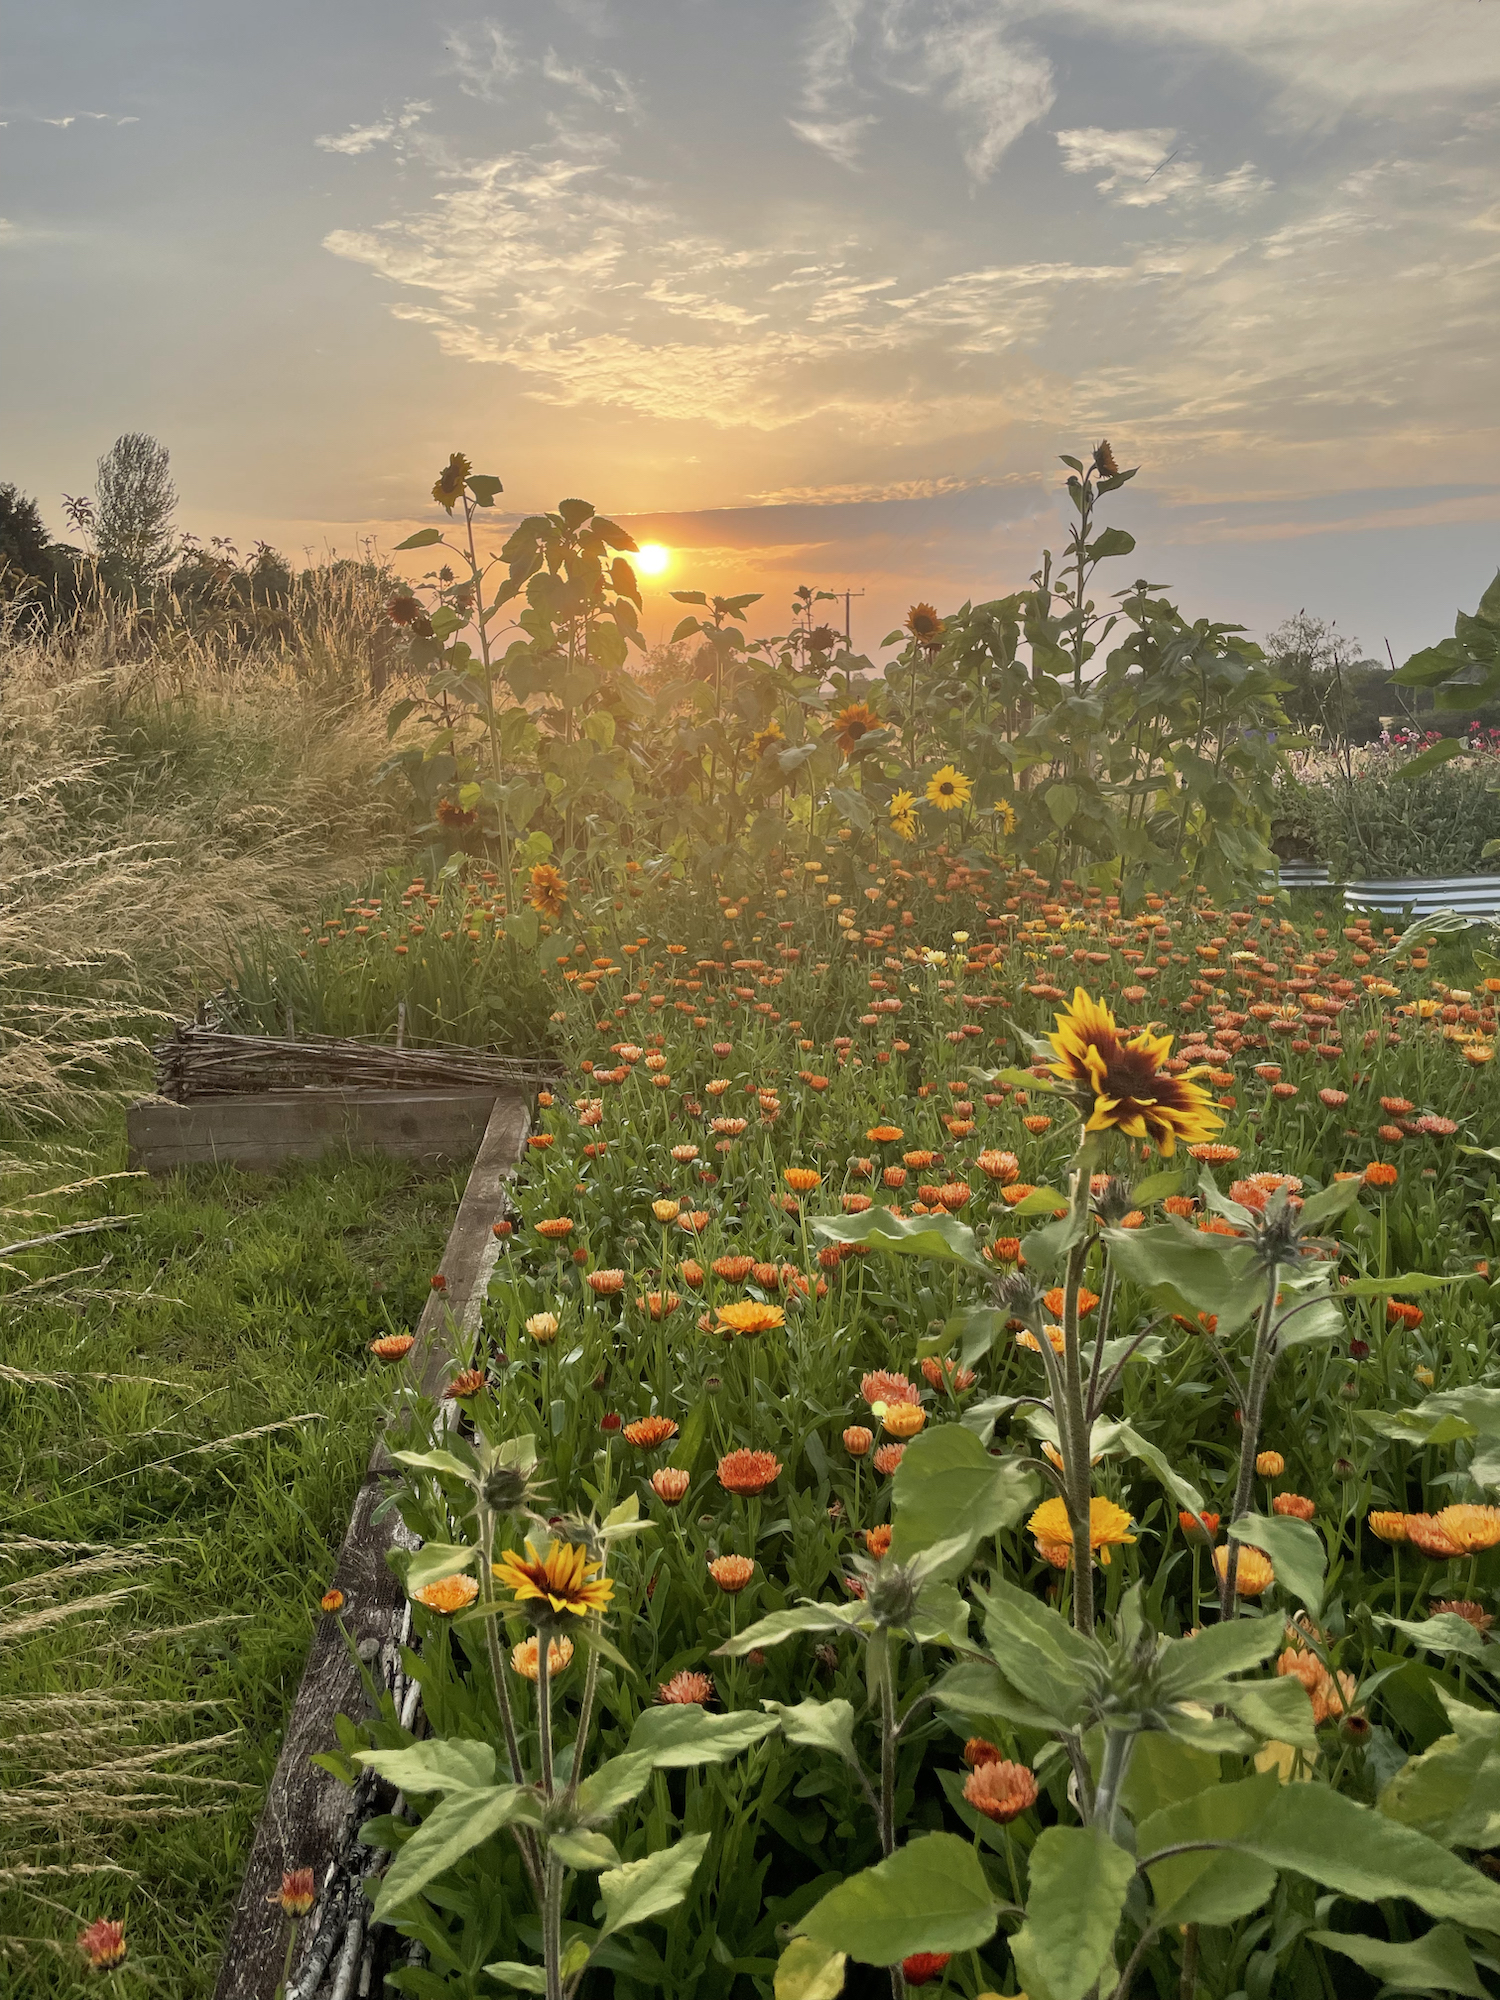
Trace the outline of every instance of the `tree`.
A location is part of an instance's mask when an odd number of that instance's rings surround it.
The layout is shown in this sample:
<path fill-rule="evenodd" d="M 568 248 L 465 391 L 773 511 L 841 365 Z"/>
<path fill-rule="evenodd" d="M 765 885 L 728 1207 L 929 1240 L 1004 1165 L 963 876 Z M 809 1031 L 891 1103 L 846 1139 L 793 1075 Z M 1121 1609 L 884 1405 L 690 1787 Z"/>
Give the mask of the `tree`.
<path fill-rule="evenodd" d="M 8 571 L 20 571 L 20 576 L 49 581 L 54 569 L 48 555 L 49 539 L 37 504 L 13 484 L 0 484 L 0 577 Z"/>
<path fill-rule="evenodd" d="M 120 437 L 98 463 L 96 498 L 92 525 L 99 559 L 106 568 L 114 568 L 136 590 L 145 589 L 159 577 L 172 556 L 174 545 L 171 523 L 178 495 L 169 475 L 169 450 L 145 433 L 131 433 Z"/>

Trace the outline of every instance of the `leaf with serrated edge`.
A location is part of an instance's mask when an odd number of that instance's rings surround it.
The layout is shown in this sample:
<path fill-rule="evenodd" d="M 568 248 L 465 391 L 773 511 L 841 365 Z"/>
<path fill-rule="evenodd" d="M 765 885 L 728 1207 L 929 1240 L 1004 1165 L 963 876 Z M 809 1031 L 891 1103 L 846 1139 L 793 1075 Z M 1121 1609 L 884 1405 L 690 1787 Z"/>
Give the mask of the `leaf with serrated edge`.
<path fill-rule="evenodd" d="M 378 1921 L 388 1921 L 394 1911 L 515 1817 L 521 1797 L 521 1787 L 507 1786 L 483 1790 L 450 1792 L 398 1852 L 380 1882 L 374 1913 Z"/>
<path fill-rule="evenodd" d="M 955 1952 L 980 1947 L 995 1933 L 999 1909 L 972 1845 L 952 1833 L 940 1832 L 916 1836 L 880 1863 L 853 1876 L 829 1892 L 806 1914 L 797 1929 L 830 1951 L 841 1951 L 865 1964 L 890 1965 L 916 1952 Z"/>
<path fill-rule="evenodd" d="M 599 1876 L 599 1892 L 605 1906 L 605 1921 L 600 1933 L 601 1940 L 630 1925 L 640 1923 L 676 1907 L 685 1897 L 711 1837 L 706 1834 L 685 1837 L 676 1847 L 660 1850 Z"/>
<path fill-rule="evenodd" d="M 493 1748 L 486 1742 L 451 1737 L 436 1738 L 395 1749 L 358 1750 L 355 1754 L 356 1761 L 405 1792 L 421 1795 L 459 1790 L 472 1791 L 493 1785 L 497 1762 Z"/>
<path fill-rule="evenodd" d="M 1113 1944 L 1135 1869 L 1132 1856 L 1097 1829 L 1053 1826 L 1044 1830 L 1030 1852 L 1026 1922 L 1011 1942 L 1017 1970 L 1029 1988 L 1042 1988 L 1055 2000 L 1083 2000 L 1112 1959 Z"/>

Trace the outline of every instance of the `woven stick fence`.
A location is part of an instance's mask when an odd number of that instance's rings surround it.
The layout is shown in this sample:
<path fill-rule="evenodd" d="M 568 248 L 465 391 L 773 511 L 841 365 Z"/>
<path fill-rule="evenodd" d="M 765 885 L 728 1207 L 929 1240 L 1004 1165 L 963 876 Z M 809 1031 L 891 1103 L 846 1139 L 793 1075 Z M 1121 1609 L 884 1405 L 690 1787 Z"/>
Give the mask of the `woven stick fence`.
<path fill-rule="evenodd" d="M 204 1025 L 181 1024 L 154 1048 L 158 1094 L 181 1104 L 206 1096 L 241 1095 L 308 1088 L 369 1089 L 500 1088 L 532 1090 L 561 1074 L 561 1064 L 546 1058 L 519 1059 L 463 1048 L 391 1048 L 350 1038 L 310 1036 L 293 1039 L 240 1035 Z"/>

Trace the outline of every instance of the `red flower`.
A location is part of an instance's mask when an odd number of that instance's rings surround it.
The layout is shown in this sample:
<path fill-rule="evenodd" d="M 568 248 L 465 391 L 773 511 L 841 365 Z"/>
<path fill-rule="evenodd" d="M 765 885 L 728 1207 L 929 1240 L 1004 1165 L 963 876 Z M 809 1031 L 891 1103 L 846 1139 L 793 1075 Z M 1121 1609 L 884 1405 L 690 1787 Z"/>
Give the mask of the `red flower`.
<path fill-rule="evenodd" d="M 951 1953 L 916 1953 L 905 1958 L 902 1963 L 902 1971 L 907 1984 L 913 1986 L 925 1985 L 939 1978 L 949 1963 Z"/>

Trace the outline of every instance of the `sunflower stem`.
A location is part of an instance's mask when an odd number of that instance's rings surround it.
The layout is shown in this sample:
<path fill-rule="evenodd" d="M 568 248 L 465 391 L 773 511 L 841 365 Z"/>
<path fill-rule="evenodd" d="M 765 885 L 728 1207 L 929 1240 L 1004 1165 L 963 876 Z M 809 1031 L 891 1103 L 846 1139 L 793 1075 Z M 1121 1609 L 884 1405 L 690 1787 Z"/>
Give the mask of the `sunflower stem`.
<path fill-rule="evenodd" d="M 1089 1424 L 1084 1398 L 1079 1337 L 1079 1293 L 1089 1246 L 1086 1231 L 1069 1251 L 1064 1290 L 1064 1347 L 1061 1374 L 1062 1406 L 1057 1413 L 1073 1554 L 1073 1622 L 1078 1632 L 1091 1636 L 1094 1626 L 1094 1596 L 1090 1539 Z M 1088 1201 L 1088 1161 L 1072 1169 L 1069 1202 L 1075 1217 L 1080 1204 Z"/>

